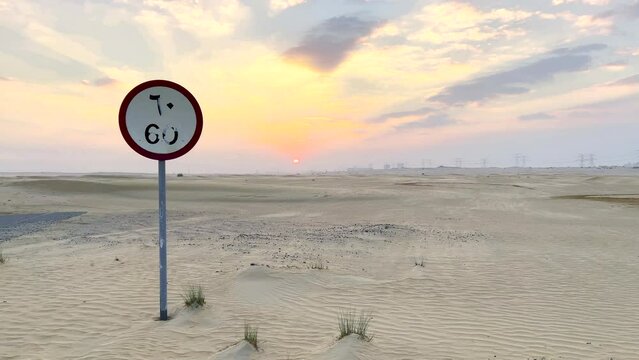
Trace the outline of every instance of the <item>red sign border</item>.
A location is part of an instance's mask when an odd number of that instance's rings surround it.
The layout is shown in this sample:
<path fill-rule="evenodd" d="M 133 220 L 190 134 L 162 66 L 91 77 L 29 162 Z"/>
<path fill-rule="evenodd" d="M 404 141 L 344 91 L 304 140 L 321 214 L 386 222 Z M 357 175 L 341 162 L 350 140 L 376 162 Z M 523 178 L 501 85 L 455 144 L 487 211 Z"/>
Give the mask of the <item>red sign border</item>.
<path fill-rule="evenodd" d="M 182 156 L 189 152 L 197 143 L 201 135 L 203 127 L 203 115 L 199 104 L 193 95 L 184 87 L 176 83 L 166 80 L 151 80 L 140 84 L 135 87 L 126 95 L 121 104 L 119 111 L 119 126 L 121 134 L 127 143 L 134 151 L 143 156 L 155 160 L 171 160 Z M 177 151 L 172 153 L 162 154 L 154 153 L 143 148 L 135 142 L 127 130 L 126 123 L 126 114 L 128 107 L 135 96 L 141 92 L 149 88 L 158 86 L 167 87 L 179 92 L 187 98 L 193 107 L 196 117 L 196 126 L 194 135 L 191 139 L 184 147 Z"/>

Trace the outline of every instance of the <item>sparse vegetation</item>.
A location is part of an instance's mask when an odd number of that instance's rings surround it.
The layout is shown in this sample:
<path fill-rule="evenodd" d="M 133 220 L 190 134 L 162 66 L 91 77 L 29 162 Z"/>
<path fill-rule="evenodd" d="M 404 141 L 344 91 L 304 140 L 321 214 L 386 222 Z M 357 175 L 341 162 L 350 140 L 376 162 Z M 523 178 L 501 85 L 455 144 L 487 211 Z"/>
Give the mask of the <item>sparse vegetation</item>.
<path fill-rule="evenodd" d="M 424 267 L 424 259 L 422 256 L 420 259 L 414 258 L 414 265 L 417 266 Z"/>
<path fill-rule="evenodd" d="M 371 341 L 373 337 L 368 334 L 368 328 L 373 315 L 369 312 L 361 311 L 358 316 L 355 310 L 350 310 L 346 311 L 341 311 L 338 317 L 338 325 L 340 333 L 338 339 L 341 339 L 352 334 L 357 334 L 361 340 L 367 341 Z"/>
<path fill-rule="evenodd" d="M 328 269 L 328 267 L 325 263 L 325 261 L 321 258 L 319 258 L 317 259 L 311 263 L 310 268 L 313 269 L 320 270 L 324 270 Z"/>
<path fill-rule="evenodd" d="M 197 286 L 191 285 L 185 292 L 182 296 L 185 306 L 191 308 L 198 308 L 203 307 L 206 303 L 204 294 L 201 286 Z"/>
<path fill-rule="evenodd" d="M 3 255 L 2 251 L 0 249 L 0 264 L 5 264 L 7 262 L 7 258 Z"/>
<path fill-rule="evenodd" d="M 244 340 L 251 344 L 256 350 L 260 349 L 258 347 L 258 328 L 252 326 L 248 323 L 244 323 Z"/>

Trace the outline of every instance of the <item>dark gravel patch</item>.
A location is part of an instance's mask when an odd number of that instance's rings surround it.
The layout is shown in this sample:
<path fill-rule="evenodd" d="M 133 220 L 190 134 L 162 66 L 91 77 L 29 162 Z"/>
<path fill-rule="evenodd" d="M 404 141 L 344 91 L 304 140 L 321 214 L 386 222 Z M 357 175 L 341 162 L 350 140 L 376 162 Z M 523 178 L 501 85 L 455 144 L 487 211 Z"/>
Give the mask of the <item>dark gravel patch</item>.
<path fill-rule="evenodd" d="M 55 223 L 75 217 L 83 214 L 86 212 L 54 212 L 52 213 L 18 214 L 4 215 L 0 215 L 0 242 L 12 239 L 23 235 L 40 231 L 49 226 Z"/>

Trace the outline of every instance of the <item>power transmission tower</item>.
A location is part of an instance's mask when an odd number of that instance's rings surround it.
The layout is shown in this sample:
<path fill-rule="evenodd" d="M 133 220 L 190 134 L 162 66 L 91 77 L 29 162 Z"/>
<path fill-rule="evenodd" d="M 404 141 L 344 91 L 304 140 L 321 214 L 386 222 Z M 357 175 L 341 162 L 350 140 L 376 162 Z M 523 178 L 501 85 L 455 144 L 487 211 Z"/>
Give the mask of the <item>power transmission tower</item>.
<path fill-rule="evenodd" d="M 585 160 L 585 155 L 581 153 L 578 156 L 578 160 L 581 168 L 585 167 L 584 166 Z"/>
<path fill-rule="evenodd" d="M 527 156 L 523 155 L 521 157 L 522 163 L 522 167 L 526 167 L 526 164 Z"/>
<path fill-rule="evenodd" d="M 594 167 L 595 155 L 593 154 L 589 154 L 589 167 Z"/>
<path fill-rule="evenodd" d="M 486 158 L 482 158 L 481 161 L 482 167 L 485 168 L 487 167 L 487 160 Z"/>
<path fill-rule="evenodd" d="M 520 154 L 516 154 L 515 157 L 515 167 L 519 167 L 520 163 L 520 159 L 521 155 Z"/>
<path fill-rule="evenodd" d="M 462 159 L 460 158 L 456 158 L 455 161 L 455 166 L 459 168 L 463 167 L 462 166 Z"/>

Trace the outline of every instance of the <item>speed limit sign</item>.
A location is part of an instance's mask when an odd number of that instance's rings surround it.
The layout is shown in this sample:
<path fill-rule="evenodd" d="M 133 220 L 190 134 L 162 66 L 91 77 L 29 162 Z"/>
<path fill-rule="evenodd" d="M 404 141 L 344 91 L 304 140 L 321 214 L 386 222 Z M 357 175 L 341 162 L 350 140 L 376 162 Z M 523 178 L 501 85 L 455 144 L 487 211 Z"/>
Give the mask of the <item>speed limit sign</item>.
<path fill-rule="evenodd" d="M 202 132 L 203 122 L 203 117 L 201 109 L 195 98 L 187 89 L 176 83 L 164 80 L 152 80 L 141 84 L 132 89 L 125 97 L 120 107 L 119 114 L 119 125 L 122 135 L 129 146 L 139 154 L 151 159 L 158 160 L 159 216 L 159 240 L 160 306 L 160 320 L 168 320 L 167 297 L 167 285 L 166 190 L 166 172 L 165 161 L 177 158 L 187 153 L 195 146 Z"/>
<path fill-rule="evenodd" d="M 203 118 L 201 109 L 196 99 L 187 89 L 176 83 L 164 80 L 153 80 L 138 85 L 127 94 L 121 105 L 119 113 L 119 124 L 122 135 L 130 147 L 142 156 L 156 160 L 169 160 L 177 158 L 185 154 L 193 148 L 201 135 L 203 124 Z"/>

